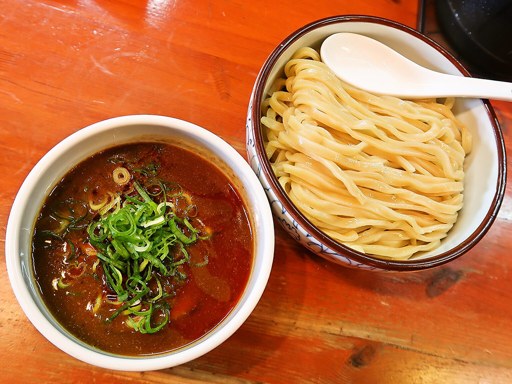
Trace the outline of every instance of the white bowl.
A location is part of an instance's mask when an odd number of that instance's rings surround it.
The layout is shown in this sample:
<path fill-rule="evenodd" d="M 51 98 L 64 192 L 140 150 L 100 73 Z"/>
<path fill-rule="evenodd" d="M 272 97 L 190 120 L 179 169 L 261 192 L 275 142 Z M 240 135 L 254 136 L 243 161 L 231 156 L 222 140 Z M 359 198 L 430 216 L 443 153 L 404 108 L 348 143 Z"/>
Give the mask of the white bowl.
<path fill-rule="evenodd" d="M 267 198 L 258 180 L 247 163 L 234 148 L 212 133 L 196 125 L 169 117 L 145 115 L 136 115 L 115 118 L 96 123 L 80 130 L 65 139 L 48 152 L 36 165 L 26 178 L 17 195 L 10 214 L 6 234 L 6 259 L 9 278 L 15 295 L 26 315 L 36 328 L 53 344 L 75 358 L 94 365 L 111 369 L 133 371 L 143 371 L 167 368 L 187 362 L 208 352 L 223 342 L 237 330 L 248 317 L 261 297 L 269 277 L 273 259 L 274 245 L 274 235 L 272 215 Z M 64 330 L 49 312 L 43 303 L 35 283 L 31 259 L 31 243 L 35 220 L 46 197 L 56 183 L 76 164 L 101 150 L 120 144 L 136 141 L 141 138 L 161 138 L 186 140 L 214 155 L 227 169 L 234 181 L 238 182 L 251 216 L 255 241 L 255 251 L 251 274 L 244 292 L 236 306 L 222 322 L 198 341 L 172 352 L 153 356 L 127 357 L 110 354 L 86 345 Z"/>
<path fill-rule="evenodd" d="M 380 41 L 412 60 L 428 68 L 442 72 L 457 75 L 469 75 L 460 63 L 436 43 L 418 32 L 404 25 L 385 19 L 367 16 L 336 16 L 316 21 L 297 30 L 278 45 L 265 62 L 256 80 L 251 97 L 247 118 L 247 148 L 249 161 L 264 187 L 270 201 L 274 214 L 287 232 L 305 247 L 322 257 L 342 265 L 371 270 L 391 270 L 406 271 L 417 270 L 441 265 L 460 256 L 472 248 L 485 234 L 495 219 L 504 196 L 506 180 L 506 158 L 503 137 L 491 105 L 488 101 L 476 99 L 457 99 L 454 111 L 457 117 L 466 124 L 473 136 L 473 148 L 465 163 L 465 181 L 464 206 L 459 215 L 457 222 L 439 248 L 409 260 L 402 261 L 384 260 L 354 250 L 331 239 L 307 220 L 289 199 L 277 181 L 264 151 L 261 122 L 261 103 L 267 95 L 270 86 L 282 71 L 284 65 L 298 48 L 308 46 L 319 48 L 323 40 L 332 34 L 340 32 L 352 32 L 368 36 Z"/>

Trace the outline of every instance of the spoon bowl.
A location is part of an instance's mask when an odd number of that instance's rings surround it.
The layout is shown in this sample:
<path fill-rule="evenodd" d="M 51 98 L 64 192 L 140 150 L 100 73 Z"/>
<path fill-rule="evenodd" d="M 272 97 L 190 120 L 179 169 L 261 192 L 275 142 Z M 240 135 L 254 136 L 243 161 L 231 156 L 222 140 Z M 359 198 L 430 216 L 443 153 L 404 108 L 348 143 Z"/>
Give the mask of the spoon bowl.
<path fill-rule="evenodd" d="M 342 80 L 358 88 L 377 94 L 384 94 L 404 98 L 469 97 L 494 99 L 512 101 L 512 83 L 445 74 L 428 69 L 417 64 L 377 40 L 355 33 L 344 32 L 333 34 L 324 40 L 320 51 L 323 62 Z"/>

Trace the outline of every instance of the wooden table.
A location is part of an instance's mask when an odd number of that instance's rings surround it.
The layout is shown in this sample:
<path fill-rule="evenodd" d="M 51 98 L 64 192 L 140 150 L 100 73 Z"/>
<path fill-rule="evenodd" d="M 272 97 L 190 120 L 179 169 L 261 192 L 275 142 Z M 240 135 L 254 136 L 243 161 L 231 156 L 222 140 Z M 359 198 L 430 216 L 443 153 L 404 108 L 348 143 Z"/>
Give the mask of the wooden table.
<path fill-rule="evenodd" d="M 415 28 L 418 8 L 417 0 L 369 0 L 348 2 L 328 0 L 241 1 L 203 0 L 129 0 L 110 2 L 102 0 L 2 0 L 0 10 L 0 226 L 2 230 L 0 267 L 0 380 L 4 383 L 123 383 L 127 382 L 160 383 L 237 383 L 254 382 L 285 383 L 512 383 L 512 211 L 510 186 L 499 215 L 488 235 L 470 252 L 453 263 L 437 269 L 407 274 L 381 274 L 352 270 L 323 261 L 298 245 L 277 225 L 275 263 L 267 289 L 249 320 L 219 348 L 188 364 L 157 372 L 129 373 L 96 368 L 71 358 L 50 344 L 28 321 L 15 299 L 7 278 L 4 256 L 5 229 L 12 200 L 26 175 L 44 153 L 66 136 L 91 123 L 113 116 L 142 113 L 167 115 L 191 121 L 220 135 L 245 156 L 245 118 L 250 92 L 258 70 L 275 45 L 301 25 L 323 17 L 340 14 L 366 14 L 387 17 Z M 512 108 L 506 102 L 494 103 L 505 134 L 508 151 L 512 151 Z"/>

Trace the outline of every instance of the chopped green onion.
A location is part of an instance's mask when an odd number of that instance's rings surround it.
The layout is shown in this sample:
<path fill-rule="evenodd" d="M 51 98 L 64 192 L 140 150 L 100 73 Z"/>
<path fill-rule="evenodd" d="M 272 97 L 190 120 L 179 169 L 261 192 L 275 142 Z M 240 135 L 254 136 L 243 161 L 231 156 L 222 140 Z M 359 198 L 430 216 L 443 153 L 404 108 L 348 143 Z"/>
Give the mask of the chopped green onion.
<path fill-rule="evenodd" d="M 88 214 L 88 205 L 83 201 L 70 198 L 60 202 L 54 211 L 54 215 L 61 219 L 65 220 L 69 222 L 69 226 L 74 228 L 78 227 L 78 223 L 82 221 Z"/>
<path fill-rule="evenodd" d="M 128 317 L 125 320 L 126 325 L 142 333 L 156 333 L 169 322 L 170 310 L 168 303 L 164 299 L 168 296 L 158 276 L 179 279 L 186 279 L 186 275 L 179 267 L 191 261 L 186 247 L 201 239 L 198 235 L 201 231 L 195 228 L 187 216 L 178 218 L 175 205 L 170 199 L 175 199 L 174 195 L 168 195 L 164 184 L 155 182 L 146 188 L 134 180 L 132 192 L 123 196 L 117 195 L 101 210 L 99 217 L 88 226 L 89 241 L 97 251 L 97 256 L 101 263 L 106 283 L 115 293 L 120 306 L 106 320 L 110 322 L 121 314 Z M 182 190 L 179 185 L 174 187 L 174 191 L 179 190 L 181 196 Z M 207 256 L 204 261 L 196 265 L 207 265 Z M 193 215 L 197 215 L 197 209 L 193 209 Z M 185 195 L 189 201 L 191 196 Z"/>
<path fill-rule="evenodd" d="M 66 237 L 49 230 L 45 230 L 37 233 L 37 235 L 43 239 L 45 243 L 45 247 L 47 247 L 55 249 L 59 248 L 62 252 L 64 263 L 67 264 L 72 261 L 76 258 L 76 247 L 72 241 Z M 59 243 L 54 244 L 56 240 Z"/>
<path fill-rule="evenodd" d="M 173 217 L 169 222 L 169 225 L 172 231 L 181 242 L 185 244 L 190 244 L 196 241 L 197 237 L 197 232 L 186 218 L 185 219 L 181 219 L 177 217 Z M 184 232 L 178 227 L 178 224 L 182 224 L 191 232 L 191 236 L 186 236 Z"/>
<path fill-rule="evenodd" d="M 127 184 L 130 180 L 130 174 L 128 170 L 126 168 L 122 167 L 117 167 L 113 172 L 113 177 L 114 181 L 116 184 L 121 185 Z"/>

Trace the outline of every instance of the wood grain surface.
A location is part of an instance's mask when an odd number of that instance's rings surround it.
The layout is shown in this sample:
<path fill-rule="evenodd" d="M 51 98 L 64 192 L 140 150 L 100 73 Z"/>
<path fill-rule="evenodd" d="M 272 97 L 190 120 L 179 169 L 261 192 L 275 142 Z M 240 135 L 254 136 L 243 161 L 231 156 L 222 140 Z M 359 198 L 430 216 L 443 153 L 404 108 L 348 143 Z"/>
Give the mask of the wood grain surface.
<path fill-rule="evenodd" d="M 77 130 L 99 120 L 120 115 L 144 113 L 172 116 L 198 124 L 221 136 L 245 156 L 245 118 L 250 93 L 259 68 L 275 46 L 298 27 L 322 17 L 345 14 L 364 14 L 384 17 L 416 27 L 418 4 L 416 0 L 367 0 L 357 1 L 309 0 L 260 1 L 194 0 L 133 0 L 115 1 L 93 0 L 0 0 L 0 282 L 0 381 L 4 383 L 425 383 L 512 383 L 512 212 L 510 183 L 498 218 L 486 237 L 471 251 L 450 265 L 417 273 L 370 273 L 337 266 L 316 257 L 297 244 L 277 224 L 274 267 L 266 291 L 252 315 L 238 331 L 222 345 L 206 355 L 182 366 L 154 372 L 121 372 L 93 367 L 70 357 L 49 343 L 30 323 L 17 303 L 8 281 L 4 253 L 6 223 L 14 197 L 30 169 L 53 145 Z M 493 103 L 506 139 L 507 151 L 512 153 L 512 109 L 509 103 Z M 426 23 L 434 37 L 443 38 L 431 23 Z"/>

